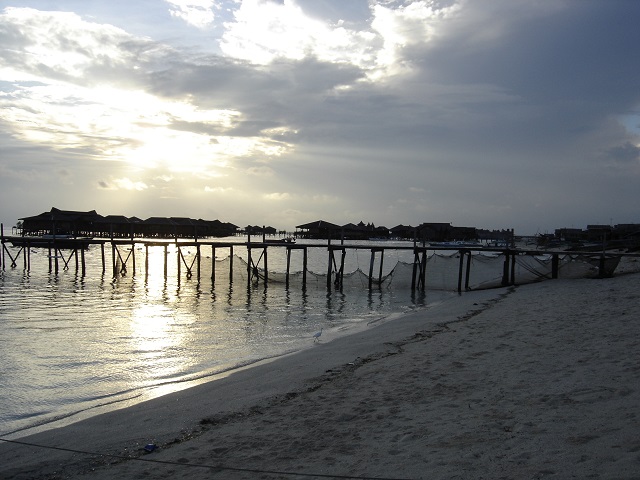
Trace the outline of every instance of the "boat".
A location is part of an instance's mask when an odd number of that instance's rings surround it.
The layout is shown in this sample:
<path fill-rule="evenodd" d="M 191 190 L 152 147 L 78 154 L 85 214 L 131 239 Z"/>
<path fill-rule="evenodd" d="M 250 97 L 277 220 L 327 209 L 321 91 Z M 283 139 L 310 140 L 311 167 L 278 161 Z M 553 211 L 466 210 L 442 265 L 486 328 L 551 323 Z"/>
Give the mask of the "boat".
<path fill-rule="evenodd" d="M 295 243 L 295 239 L 292 237 L 285 237 L 287 238 L 277 239 L 266 239 L 265 238 L 264 243 L 275 244 L 290 244 Z"/>
<path fill-rule="evenodd" d="M 510 246 L 510 242 L 506 240 L 494 240 L 492 241 L 487 243 L 486 246 L 492 248 L 509 248 Z"/>

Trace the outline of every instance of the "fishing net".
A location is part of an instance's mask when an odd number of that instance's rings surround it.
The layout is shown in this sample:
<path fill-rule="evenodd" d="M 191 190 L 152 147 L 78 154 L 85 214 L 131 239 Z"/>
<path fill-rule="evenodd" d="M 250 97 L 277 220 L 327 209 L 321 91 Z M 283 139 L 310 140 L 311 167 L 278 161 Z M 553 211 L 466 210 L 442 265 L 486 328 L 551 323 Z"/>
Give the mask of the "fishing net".
<path fill-rule="evenodd" d="M 282 262 L 272 267 L 270 262 L 264 269 L 264 258 L 258 255 L 249 259 L 236 254 L 232 257 L 220 258 L 215 261 L 215 282 L 231 281 L 235 282 L 279 284 L 293 288 L 344 289 L 381 288 L 402 290 L 423 287 L 420 283 L 421 259 L 414 263 L 413 252 L 398 255 L 388 254 L 383 260 L 379 254 L 373 258 L 368 250 L 347 249 L 343 264 L 340 258 L 341 253 L 337 251 L 333 260 L 327 250 L 313 253 L 320 258 L 310 259 L 305 274 L 300 258 L 290 259 L 288 273 Z M 426 290 L 437 290 L 454 291 L 460 287 L 474 290 L 498 287 L 507 284 L 525 284 L 553 278 L 553 258 L 551 254 L 533 255 L 517 255 L 508 259 L 508 272 L 505 278 L 505 255 L 497 252 L 473 252 L 469 258 L 466 254 L 461 260 L 459 251 L 427 251 L 424 277 Z M 613 275 L 620 262 L 621 256 L 607 256 L 602 267 L 600 256 L 558 254 L 557 278 L 561 279 L 598 277 L 602 273 L 606 276 Z M 620 271 L 625 273 L 640 271 L 640 264 L 634 259 L 625 259 Z"/>

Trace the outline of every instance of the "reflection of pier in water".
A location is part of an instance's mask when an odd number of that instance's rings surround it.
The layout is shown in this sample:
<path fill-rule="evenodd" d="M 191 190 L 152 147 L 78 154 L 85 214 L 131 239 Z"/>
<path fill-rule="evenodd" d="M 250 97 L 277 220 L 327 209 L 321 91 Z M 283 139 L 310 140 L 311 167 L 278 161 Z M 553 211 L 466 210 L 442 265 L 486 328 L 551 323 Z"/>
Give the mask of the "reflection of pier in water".
<path fill-rule="evenodd" d="M 216 249 L 229 249 L 229 282 L 233 282 L 234 250 L 245 249 L 247 261 L 247 278 L 249 284 L 263 282 L 266 287 L 269 283 L 269 251 L 284 249 L 286 262 L 285 285 L 288 290 L 291 271 L 291 253 L 296 250 L 302 250 L 302 288 L 306 290 L 308 249 L 325 249 L 327 253 L 326 289 L 342 289 L 345 272 L 345 257 L 348 250 L 370 250 L 368 270 L 368 286 L 369 290 L 383 281 L 383 270 L 385 251 L 405 251 L 413 254 L 411 282 L 411 290 L 425 291 L 427 270 L 427 251 L 453 251 L 457 253 L 458 263 L 457 291 L 469 290 L 472 253 L 483 252 L 503 256 L 501 280 L 501 286 L 516 285 L 516 257 L 526 255 L 533 256 L 548 255 L 551 259 L 551 270 L 549 278 L 558 279 L 560 256 L 569 252 L 529 250 L 521 250 L 509 247 L 429 246 L 415 242 L 406 245 L 356 244 L 324 242 L 299 244 L 292 241 L 279 241 L 267 240 L 238 242 L 207 240 L 184 240 L 81 238 L 53 238 L 43 239 L 38 237 L 6 236 L 0 234 L 2 253 L 0 260 L 2 269 L 17 268 L 21 256 L 25 271 L 31 270 L 31 248 L 48 248 L 49 273 L 74 268 L 84 277 L 86 273 L 85 251 L 91 246 L 100 246 L 102 273 L 107 273 L 107 248 L 111 249 L 110 268 L 114 278 L 131 272 L 134 276 L 139 268 L 135 249 L 144 250 L 144 274 L 149 275 L 149 248 L 163 249 L 163 263 L 165 279 L 169 270 L 169 246 L 175 249 L 177 276 L 181 277 L 183 268 L 187 279 L 196 276 L 199 280 L 203 275 L 201 260 L 210 250 L 212 259 L 210 276 L 212 285 L 216 283 Z M 583 252 L 598 269 L 598 277 L 610 276 L 621 257 L 626 256 L 638 257 L 640 254 L 604 253 Z M 195 248 L 195 255 L 189 259 L 185 252 Z M 7 242 L 19 249 L 13 252 L 7 247 Z M 570 252 L 573 256 L 581 252 Z"/>

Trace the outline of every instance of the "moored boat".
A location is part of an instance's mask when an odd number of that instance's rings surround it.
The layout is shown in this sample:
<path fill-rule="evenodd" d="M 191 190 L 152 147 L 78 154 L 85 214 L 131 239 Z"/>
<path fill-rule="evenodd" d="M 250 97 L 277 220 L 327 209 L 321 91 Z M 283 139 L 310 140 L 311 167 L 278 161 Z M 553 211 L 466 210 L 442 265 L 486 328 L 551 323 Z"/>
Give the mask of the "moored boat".
<path fill-rule="evenodd" d="M 285 237 L 287 238 L 277 239 L 266 239 L 265 238 L 264 243 L 275 244 L 288 244 L 295 243 L 295 239 L 292 237 Z"/>

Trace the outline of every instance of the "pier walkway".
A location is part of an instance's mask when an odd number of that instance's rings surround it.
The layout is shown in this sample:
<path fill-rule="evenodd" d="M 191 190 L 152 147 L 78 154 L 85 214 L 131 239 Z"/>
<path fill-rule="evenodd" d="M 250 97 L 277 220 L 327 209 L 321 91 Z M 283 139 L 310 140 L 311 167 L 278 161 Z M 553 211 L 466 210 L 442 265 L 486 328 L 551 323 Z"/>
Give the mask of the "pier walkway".
<path fill-rule="evenodd" d="M 267 239 L 232 242 L 213 239 L 200 239 L 88 238 L 5 236 L 1 234 L 0 239 L 2 253 L 0 257 L 1 269 L 17 268 L 20 263 L 26 271 L 31 270 L 31 252 L 33 248 L 48 249 L 49 272 L 56 273 L 74 268 L 84 277 L 88 272 L 84 253 L 89 247 L 100 248 L 102 273 L 107 273 L 107 261 L 114 278 L 131 272 L 135 275 L 138 268 L 136 249 L 144 251 L 144 273 L 149 273 L 149 248 L 164 248 L 164 276 L 168 276 L 169 246 L 175 247 L 178 278 L 184 273 L 187 278 L 203 276 L 201 259 L 211 251 L 211 258 L 216 259 L 216 249 L 229 249 L 229 281 L 233 283 L 233 267 L 234 251 L 246 249 L 248 283 L 263 282 L 266 287 L 269 282 L 269 252 L 275 249 L 285 249 L 286 267 L 285 282 L 288 289 L 291 272 L 291 252 L 297 250 L 302 250 L 302 288 L 306 289 L 308 249 L 324 249 L 327 253 L 326 285 L 329 290 L 342 288 L 345 272 L 345 257 L 348 250 L 370 250 L 370 259 L 368 267 L 368 289 L 382 282 L 385 253 L 391 250 L 408 251 L 413 254 L 411 289 L 425 291 L 426 283 L 428 251 L 455 251 L 459 257 L 457 291 L 469 290 L 472 253 L 491 252 L 503 258 L 501 286 L 516 285 L 516 257 L 549 255 L 551 259 L 551 278 L 558 278 L 560 257 L 566 255 L 583 255 L 598 265 L 598 276 L 603 277 L 611 276 L 621 258 L 626 256 L 640 257 L 638 253 L 576 252 L 525 250 L 508 247 L 460 246 L 437 246 L 409 242 L 405 245 L 392 244 L 386 247 L 385 242 L 373 242 L 369 244 L 353 244 L 328 240 L 324 242 L 298 244 L 293 241 Z M 214 260 L 209 273 L 212 283 L 216 282 L 216 262 Z M 184 249 L 195 250 L 195 255 L 188 259 Z"/>

